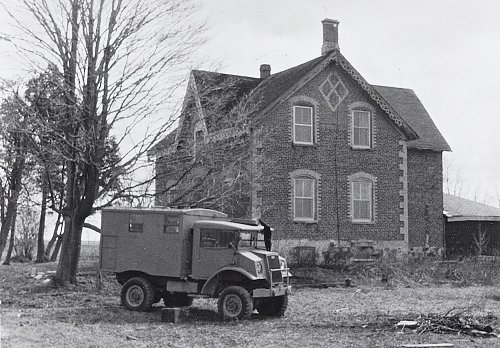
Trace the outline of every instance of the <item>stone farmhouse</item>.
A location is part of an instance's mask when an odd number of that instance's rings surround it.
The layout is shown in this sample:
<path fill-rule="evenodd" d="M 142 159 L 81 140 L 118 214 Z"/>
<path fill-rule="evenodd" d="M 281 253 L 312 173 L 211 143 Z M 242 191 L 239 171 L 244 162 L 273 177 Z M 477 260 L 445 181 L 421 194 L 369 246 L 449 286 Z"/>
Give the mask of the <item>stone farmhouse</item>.
<path fill-rule="evenodd" d="M 173 179 L 179 171 L 166 169 L 168 163 L 191 163 L 196 157 L 196 148 L 211 141 L 222 141 L 236 134 L 242 140 L 237 149 L 248 148 L 248 161 L 254 171 L 239 188 L 247 193 L 236 200 L 244 209 L 230 210 L 226 207 L 202 204 L 197 205 L 222 209 L 234 216 L 254 219 L 260 217 L 274 228 L 274 248 L 285 253 L 298 246 L 314 248 L 315 254 L 320 255 L 332 246 L 341 247 L 356 244 L 376 250 L 395 250 L 403 252 L 442 248 L 444 242 L 442 177 L 442 153 L 451 149 L 412 89 L 373 85 L 368 83 L 340 52 L 338 38 L 338 21 L 326 18 L 323 23 L 323 42 L 320 56 L 297 66 L 272 74 L 270 65 L 261 64 L 259 77 L 237 76 L 197 70 L 192 71 L 178 127 L 155 146 L 157 204 L 164 205 L 172 204 L 172 196 L 182 191 L 187 185 L 185 181 Z M 249 115 L 250 127 L 221 126 L 242 98 L 259 101 Z M 199 91 L 209 86 L 214 93 L 224 93 L 221 86 L 228 81 L 233 81 L 231 97 L 219 103 L 219 112 L 209 112 Z M 200 177 L 208 172 L 198 171 Z"/>

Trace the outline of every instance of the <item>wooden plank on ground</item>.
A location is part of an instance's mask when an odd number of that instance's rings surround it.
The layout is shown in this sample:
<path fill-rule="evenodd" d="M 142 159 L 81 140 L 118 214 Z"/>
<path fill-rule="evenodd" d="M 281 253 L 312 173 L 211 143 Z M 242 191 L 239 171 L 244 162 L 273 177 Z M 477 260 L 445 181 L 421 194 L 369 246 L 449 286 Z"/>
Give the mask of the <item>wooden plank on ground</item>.
<path fill-rule="evenodd" d="M 405 348 L 425 348 L 444 347 L 454 347 L 454 344 L 450 343 L 438 343 L 436 344 L 405 344 L 400 347 Z"/>

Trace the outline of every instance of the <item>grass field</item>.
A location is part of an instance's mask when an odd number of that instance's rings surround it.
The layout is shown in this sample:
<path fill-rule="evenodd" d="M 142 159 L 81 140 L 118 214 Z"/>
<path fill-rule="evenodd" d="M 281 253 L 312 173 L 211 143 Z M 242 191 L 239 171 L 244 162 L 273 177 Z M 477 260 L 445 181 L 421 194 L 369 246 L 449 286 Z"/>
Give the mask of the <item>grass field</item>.
<path fill-rule="evenodd" d="M 353 287 L 312 288 L 299 286 L 290 298 L 289 308 L 284 318 L 266 319 L 255 313 L 250 321 L 223 323 L 217 320 L 215 300 L 195 300 L 187 322 L 176 324 L 160 322 L 160 305 L 149 313 L 130 312 L 121 307 L 119 299 L 120 287 L 111 275 L 105 276 L 100 291 L 96 286 L 96 261 L 94 256 L 82 253 L 82 258 L 79 284 L 64 290 L 48 287 L 45 280 L 47 272 L 56 268 L 55 262 L 43 265 L 21 264 L 0 267 L 1 331 L 1 347 L 255 347 L 259 346 L 280 347 L 398 347 L 404 343 L 452 343 L 457 347 L 500 347 L 500 340 L 496 338 L 480 338 L 458 335 L 427 333 L 419 335 L 410 330 L 401 331 L 394 326 L 400 320 L 417 318 L 420 314 L 437 313 L 443 314 L 449 310 L 465 311 L 471 315 L 488 318 L 488 323 L 497 328 L 500 324 L 500 291 L 497 286 L 459 286 L 452 284 L 437 285 L 413 283 L 403 285 L 399 282 L 381 283 L 375 279 L 355 278 Z M 305 276 L 317 272 L 319 282 L 336 282 L 343 276 L 332 271 L 321 269 L 297 269 L 295 283 L 304 283 Z M 37 280 L 31 275 L 44 271 L 43 277 Z"/>

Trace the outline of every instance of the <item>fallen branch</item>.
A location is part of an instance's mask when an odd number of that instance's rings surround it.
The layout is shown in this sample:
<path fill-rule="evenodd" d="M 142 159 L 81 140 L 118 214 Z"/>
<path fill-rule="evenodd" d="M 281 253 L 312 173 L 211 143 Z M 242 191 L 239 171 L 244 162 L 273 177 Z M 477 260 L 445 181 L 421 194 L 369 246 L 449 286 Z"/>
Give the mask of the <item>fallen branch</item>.
<path fill-rule="evenodd" d="M 460 334 L 479 337 L 500 337 L 500 335 L 494 332 L 494 328 L 489 324 L 483 323 L 492 317 L 476 317 L 469 315 L 464 315 L 464 312 L 451 315 L 452 311 L 448 311 L 445 315 L 435 314 L 430 314 L 418 317 L 416 320 L 411 322 L 413 325 L 410 327 L 404 323 L 411 323 L 408 321 L 402 321 L 395 325 L 398 327 L 404 327 L 412 328 L 419 335 L 420 335 L 426 332 L 441 333 L 447 333 Z"/>

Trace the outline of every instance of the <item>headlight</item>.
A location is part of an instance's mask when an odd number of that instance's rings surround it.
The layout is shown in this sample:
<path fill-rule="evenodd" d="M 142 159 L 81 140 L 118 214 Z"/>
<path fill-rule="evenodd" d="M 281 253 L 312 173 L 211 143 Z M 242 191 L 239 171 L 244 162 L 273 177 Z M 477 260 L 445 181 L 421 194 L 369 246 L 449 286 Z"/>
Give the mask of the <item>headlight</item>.
<path fill-rule="evenodd" d="M 259 261 L 257 261 L 256 264 L 256 270 L 258 274 L 262 273 L 263 271 L 263 266 L 261 262 Z"/>
<path fill-rule="evenodd" d="M 281 269 L 286 269 L 286 261 L 284 259 L 280 259 L 280 265 Z"/>

